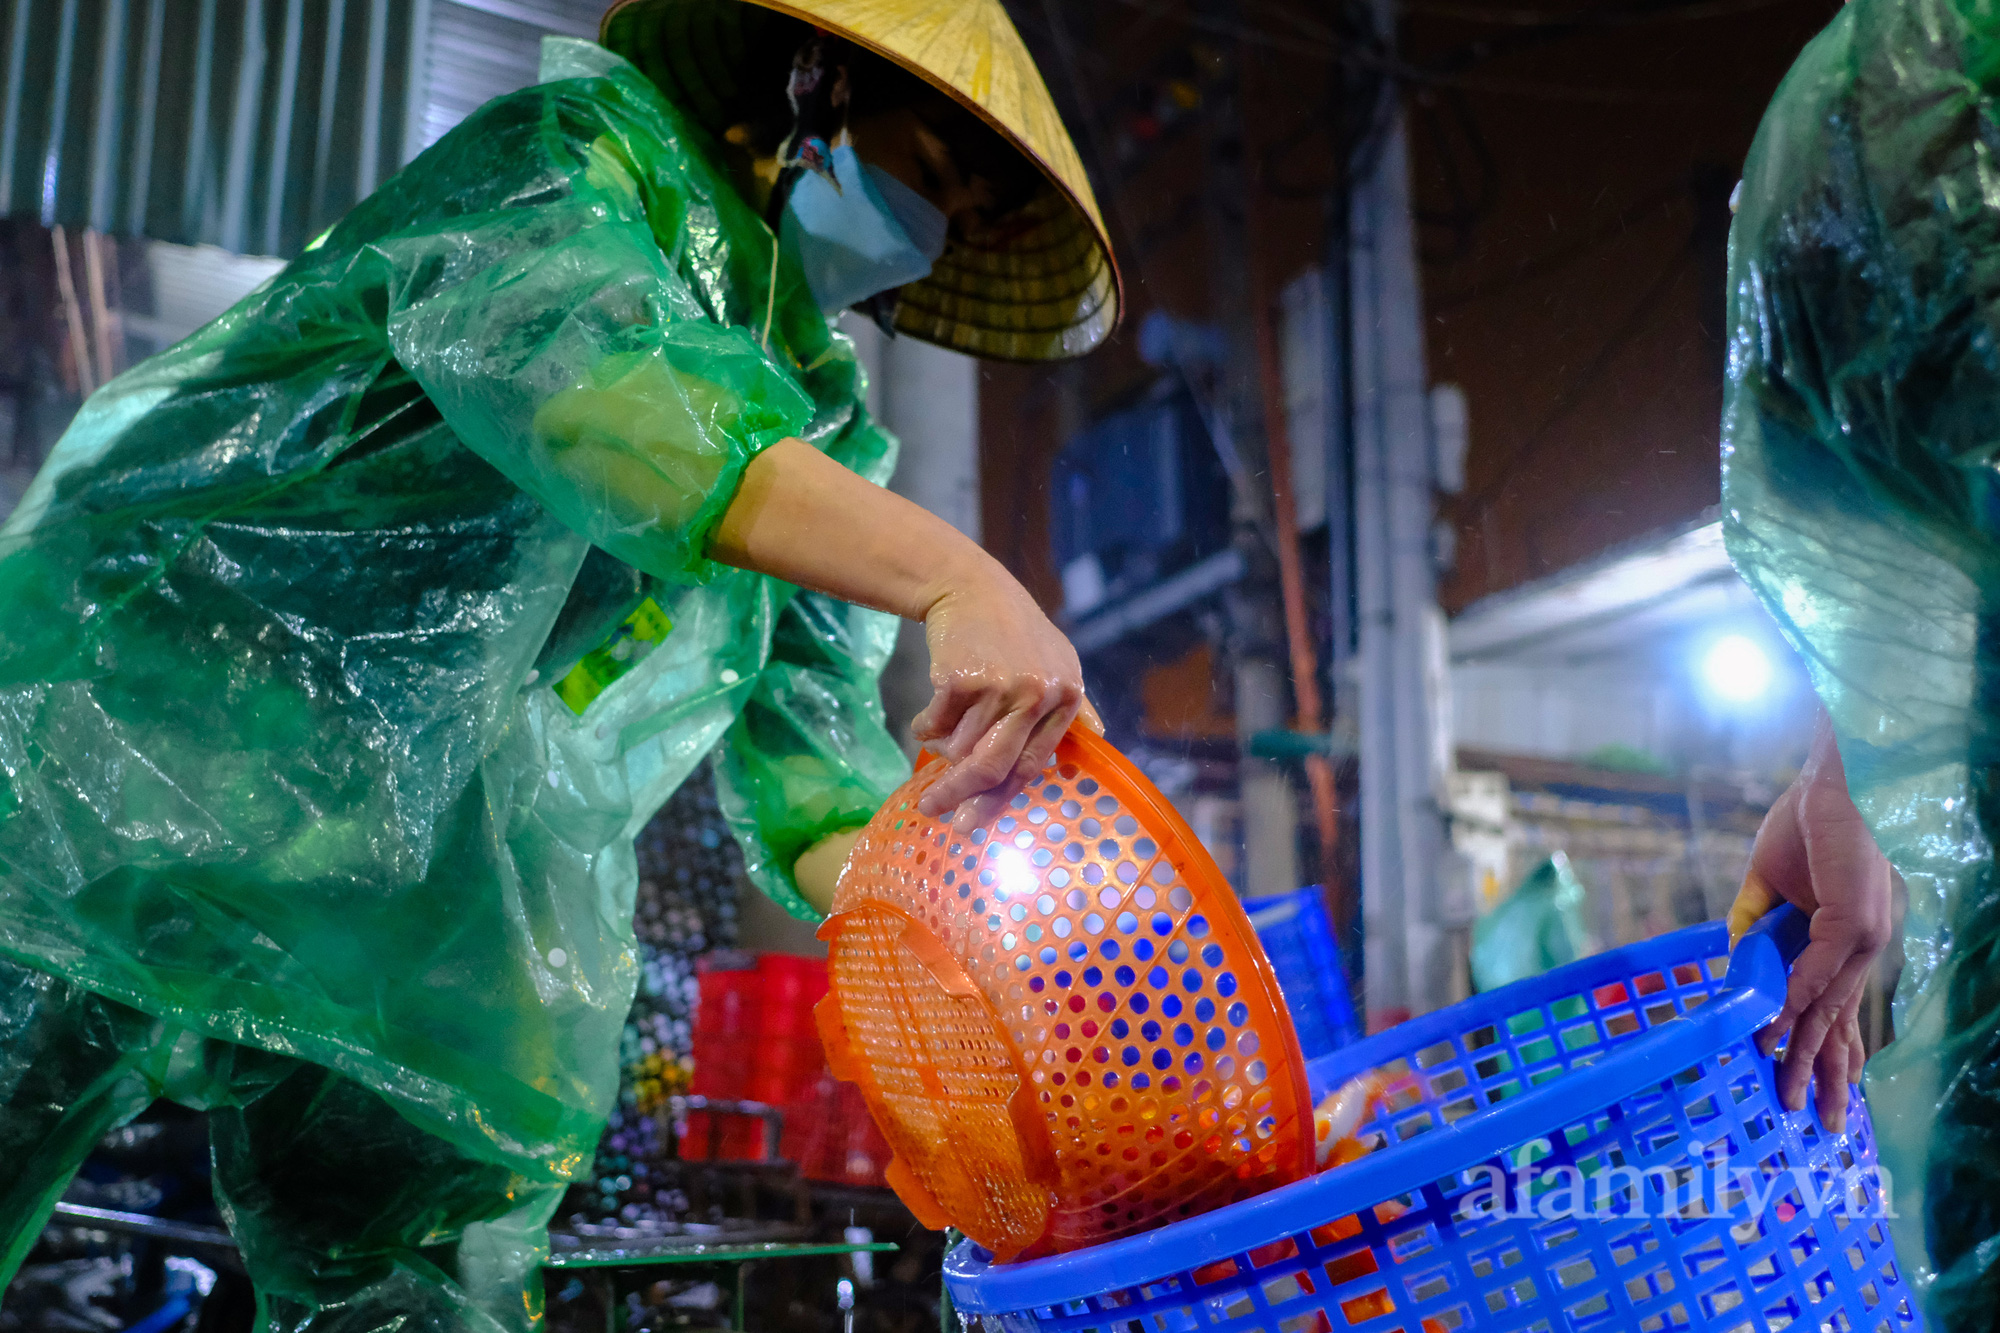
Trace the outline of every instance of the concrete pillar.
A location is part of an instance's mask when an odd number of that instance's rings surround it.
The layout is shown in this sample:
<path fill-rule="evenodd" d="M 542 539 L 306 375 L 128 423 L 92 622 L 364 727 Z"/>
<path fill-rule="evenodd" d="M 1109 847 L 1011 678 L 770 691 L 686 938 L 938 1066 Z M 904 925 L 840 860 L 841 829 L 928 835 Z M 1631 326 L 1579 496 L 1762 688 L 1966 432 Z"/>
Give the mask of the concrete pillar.
<path fill-rule="evenodd" d="M 980 539 L 978 416 L 979 369 L 977 360 L 912 338 L 887 339 L 882 351 L 880 416 L 884 425 L 902 441 L 902 454 L 890 486 L 898 493 L 938 515 L 976 542 Z"/>
<path fill-rule="evenodd" d="M 880 419 L 901 440 L 902 450 L 891 486 L 896 492 L 946 520 L 976 543 L 980 538 L 978 363 L 971 357 L 910 338 L 884 340 Z M 908 723 L 931 699 L 929 656 L 922 625 L 905 621 L 882 683 L 884 704 L 891 728 L 914 753 L 915 745 L 908 740 Z"/>
<path fill-rule="evenodd" d="M 842 322 L 870 374 L 869 409 L 886 430 L 900 438 L 901 452 L 890 489 L 946 520 L 976 542 L 980 539 L 978 364 L 977 360 L 912 338 L 887 338 L 873 324 L 848 314 Z M 885 710 L 892 732 L 907 742 L 908 721 L 930 700 L 929 664 L 922 626 L 906 621 L 882 683 Z"/>
<path fill-rule="evenodd" d="M 1429 540 L 1434 505 L 1430 410 L 1403 116 L 1396 110 L 1370 172 L 1354 189 L 1350 217 L 1351 359 L 1359 641 L 1359 722 L 1366 996 L 1371 1026 L 1432 1010 L 1451 999 L 1453 954 L 1439 877 L 1445 838 L 1443 812 L 1451 755 L 1443 634 Z"/>

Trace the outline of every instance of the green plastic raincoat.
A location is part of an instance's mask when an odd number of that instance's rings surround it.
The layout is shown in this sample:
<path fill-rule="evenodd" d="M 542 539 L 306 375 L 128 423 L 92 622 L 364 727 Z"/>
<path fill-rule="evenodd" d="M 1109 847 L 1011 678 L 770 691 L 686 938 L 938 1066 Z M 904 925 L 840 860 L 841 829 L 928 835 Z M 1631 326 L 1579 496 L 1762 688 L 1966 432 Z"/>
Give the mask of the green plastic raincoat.
<path fill-rule="evenodd" d="M 1558 851 L 1534 868 L 1508 898 L 1475 922 L 1470 962 L 1474 991 L 1486 992 L 1573 962 L 1588 951 L 1587 931 L 1583 919 L 1585 892 L 1566 855 Z"/>
<path fill-rule="evenodd" d="M 1987 0 L 1854 0 L 1803 53 L 1767 113 L 1747 165 L 1731 240 L 1732 350 L 1724 430 L 1725 533 L 1735 562 L 1803 656 L 1834 723 L 1853 798 L 1908 887 L 1904 973 L 1895 998 L 1896 1041 L 1871 1062 L 1866 1084 L 1883 1160 L 1891 1174 L 1899 1251 L 1938 1326 L 1985 1331 L 2000 1308 L 2000 885 L 1993 854 L 2000 821 L 2000 370 L 2000 12 Z"/>
<path fill-rule="evenodd" d="M 859 366 L 691 125 L 632 66 L 585 42 L 550 43 L 541 85 L 488 103 L 224 317 L 94 395 L 0 534 L 0 952 L 192 1031 L 326 1065 L 383 1094 L 422 1128 L 530 1180 L 558 1181 L 585 1168 L 615 1090 L 617 1037 L 635 987 L 633 834 L 719 741 L 718 786 L 756 882 L 807 916 L 788 875 L 795 854 L 824 833 L 863 822 L 908 770 L 883 720 L 876 679 L 893 641 L 894 620 L 707 561 L 703 547 L 752 456 L 775 440 L 799 435 L 871 481 L 886 480 L 896 447 L 861 411 Z"/>

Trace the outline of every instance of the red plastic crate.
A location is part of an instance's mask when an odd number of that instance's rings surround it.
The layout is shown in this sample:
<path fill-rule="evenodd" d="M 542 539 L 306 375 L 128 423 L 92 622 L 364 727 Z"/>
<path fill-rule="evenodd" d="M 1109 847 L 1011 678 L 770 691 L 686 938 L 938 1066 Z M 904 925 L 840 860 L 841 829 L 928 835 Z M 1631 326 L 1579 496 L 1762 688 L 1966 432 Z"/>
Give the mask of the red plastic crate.
<path fill-rule="evenodd" d="M 824 960 L 769 952 L 758 957 L 754 968 L 702 970 L 700 1000 L 693 1033 L 695 1068 L 690 1092 L 712 1098 L 763 1102 L 787 1110 L 787 1131 L 780 1153 L 796 1160 L 799 1142 L 796 1126 L 811 1115 L 810 1105 L 826 1062 L 812 1010 L 829 988 Z M 688 1132 L 680 1147 L 683 1159 L 698 1160 L 708 1158 L 712 1120 L 721 1122 L 718 1157 L 727 1160 L 758 1160 L 764 1156 L 762 1123 L 753 1118 L 693 1112 L 688 1117 Z"/>
<path fill-rule="evenodd" d="M 800 1114 L 787 1116 L 786 1152 L 800 1163 L 801 1175 L 807 1179 L 856 1186 L 884 1186 L 892 1150 L 874 1122 L 858 1087 L 835 1080 L 830 1073 L 823 1072 L 798 1107 Z"/>
<path fill-rule="evenodd" d="M 699 970 L 699 1002 L 692 1037 L 694 1064 L 690 1093 L 716 1099 L 739 1100 L 749 1097 L 754 1055 L 760 1033 L 762 1005 L 762 974 L 754 968 Z M 680 1144 L 680 1156 L 689 1161 L 711 1157 L 711 1134 L 720 1132 L 715 1156 L 733 1160 L 753 1160 L 763 1157 L 761 1124 L 744 1117 L 716 1117 L 694 1111 L 687 1116 L 687 1131 Z M 720 1121 L 719 1132 L 710 1121 Z"/>

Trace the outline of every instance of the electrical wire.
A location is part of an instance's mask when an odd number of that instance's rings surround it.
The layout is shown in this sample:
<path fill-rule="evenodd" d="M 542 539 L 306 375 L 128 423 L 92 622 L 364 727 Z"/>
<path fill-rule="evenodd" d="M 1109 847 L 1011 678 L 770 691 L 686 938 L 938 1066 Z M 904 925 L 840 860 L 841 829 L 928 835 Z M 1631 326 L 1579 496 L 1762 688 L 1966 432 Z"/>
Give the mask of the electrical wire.
<path fill-rule="evenodd" d="M 1119 0 L 1120 4 L 1154 18 L 1175 20 L 1196 31 L 1252 45 L 1330 60 L 1343 61 L 1349 58 L 1338 42 L 1330 37 L 1314 36 L 1288 37 L 1237 21 L 1209 15 L 1180 13 L 1174 7 L 1159 0 Z"/>
<path fill-rule="evenodd" d="M 1371 67 L 1413 86 L 1430 86 L 1562 102 L 1586 102 L 1603 106 L 1647 106 L 1651 104 L 1695 104 L 1754 98 L 1759 94 L 1743 88 L 1613 88 L 1575 84 L 1548 84 L 1524 78 L 1499 78 L 1459 72 L 1461 68 L 1534 44 L 1573 35 L 1593 25 L 1577 19 L 1523 31 L 1505 49 L 1488 42 L 1434 66 L 1419 66 L 1375 48 L 1309 36 L 1291 38 L 1226 18 L 1196 15 L 1179 17 L 1191 29 L 1247 44 L 1351 66 Z M 1156 19 L 1173 15 L 1157 0 L 1118 0 L 1118 4 Z M 1796 4 L 1797 0 L 1767 0 L 1772 4 Z M 1642 14 L 1659 10 L 1633 10 Z"/>
<path fill-rule="evenodd" d="M 1569 16 L 1545 15 L 1554 21 L 1544 24 L 1516 26 L 1476 39 L 1449 55 L 1428 61 L 1423 69 L 1438 81 L 1452 81 L 1469 89 L 1509 95 L 1615 104 L 1647 101 L 1683 101 L 1728 100 L 1753 95 L 1747 88 L 1660 90 L 1653 89 L 1581 88 L 1541 84 L 1531 80 L 1498 79 L 1465 73 L 1501 58 L 1603 30 L 1607 24 L 1644 21 L 1691 12 L 1691 6 L 1707 7 L 1726 0 L 1633 0 L 1622 6 L 1577 12 Z"/>
<path fill-rule="evenodd" d="M 1419 225 L 1449 231 L 1452 241 L 1447 254 L 1425 251 L 1419 256 L 1425 264 L 1436 265 L 1452 262 L 1471 253 L 1477 225 L 1490 215 L 1498 196 L 1499 171 L 1464 92 L 1454 89 L 1434 96 L 1412 99 L 1413 128 L 1420 128 L 1431 143 L 1439 175 L 1453 202 L 1446 208 L 1413 208 L 1413 216 Z M 1448 113 L 1471 160 L 1471 182 L 1467 182 L 1445 122 Z"/>
<path fill-rule="evenodd" d="M 1592 359 L 1572 381 L 1540 423 L 1501 465 L 1497 474 L 1481 488 L 1459 499 L 1456 506 L 1462 513 L 1484 505 L 1509 483 L 1550 438 L 1550 431 L 1580 405 L 1589 390 L 1636 335 L 1646 327 L 1647 320 L 1696 254 L 1695 236 L 1691 233 L 1687 242 L 1676 250 L 1621 323 L 1606 339 Z"/>
<path fill-rule="evenodd" d="M 1752 87 L 1661 89 L 1625 88 L 1561 85 L 1498 77 L 1419 71 L 1414 80 L 1445 88 L 1546 101 L 1570 102 L 1594 105 L 1692 105 L 1734 101 L 1763 103 L 1769 95 Z"/>
<path fill-rule="evenodd" d="M 1666 206 L 1686 196 L 1688 184 L 1677 179 L 1643 195 L 1615 216 L 1592 229 L 1589 233 L 1518 264 L 1502 277 L 1477 281 L 1461 289 L 1428 295 L 1425 308 L 1433 317 L 1508 291 L 1522 284 L 1557 271 L 1596 252 L 1601 246 L 1625 237 L 1636 226 L 1648 220 L 1650 215 L 1666 216 Z"/>
<path fill-rule="evenodd" d="M 1256 175 L 1266 192 L 1283 199 L 1321 199 L 1342 183 L 1337 179 L 1288 180 L 1283 164 L 1323 130 L 1356 149 L 1355 158 L 1365 164 L 1388 116 L 1379 95 L 1384 74 L 1381 62 L 1340 62 L 1339 66 L 1362 77 L 1324 81 L 1325 94 L 1318 104 L 1306 108 L 1293 129 L 1268 140 L 1259 151 Z M 1078 104 L 1106 102 L 1149 101 L 1166 75 L 1140 74 L 1135 85 L 1097 97 L 1114 73 L 1096 52 L 1057 40 L 1043 16 L 1020 11 L 1014 15 L 1023 33 L 1068 56 L 1071 88 Z M 1386 49 L 1367 23 L 1350 20 L 1345 28 L 1333 27 L 1278 5 L 1269 13 L 1293 22 L 1328 55 L 1343 42 L 1352 50 L 1373 50 L 1386 57 Z M 1173 151 L 1167 143 L 1186 123 L 1177 122 L 1157 140 L 1149 142 L 1136 159 L 1114 161 L 1108 133 L 1098 132 L 1096 175 L 1108 192 L 1149 168 L 1161 154 Z M 1186 23 L 1220 35 L 1238 30 L 1226 20 L 1193 20 L 1161 0 L 1120 0 L 1124 6 L 1137 12 L 1146 24 Z M 1181 210 L 1172 220 L 1132 239 L 1148 251 L 1187 222 L 1187 210 Z M 1340 164 L 1347 155 L 1321 152 L 1315 160 Z M 1080 66 L 1091 60 L 1097 78 L 1085 78 Z"/>
<path fill-rule="evenodd" d="M 1070 85 L 1102 177 L 1110 161 L 1106 136 L 1088 88 L 1078 70 L 1074 49 L 1060 10 L 1061 0 L 1042 0 L 1047 29 Z M 1171 358 L 1171 365 L 1189 395 L 1218 458 L 1233 484 L 1246 494 L 1252 494 L 1253 480 L 1217 407 L 1178 358 Z M 1109 192 L 1114 213 L 1129 239 L 1138 235 L 1123 192 L 1114 186 Z M 1254 525 L 1267 546 L 1275 552 L 1275 539 L 1265 518 Z M 1144 256 L 1135 256 L 1142 265 Z"/>
<path fill-rule="evenodd" d="M 1569 11 L 1502 9 L 1454 3 L 1449 0 L 1400 0 L 1399 8 L 1408 13 L 1492 26 L 1544 27 L 1580 24 L 1603 27 L 1698 21 L 1730 17 L 1796 2 L 1792 0 L 1694 0 L 1667 8 L 1649 10 Z"/>
<path fill-rule="evenodd" d="M 1118 0 L 1121 5 L 1157 21 L 1171 21 L 1243 43 L 1331 60 L 1364 77 L 1353 81 L 1358 125 L 1349 131 L 1344 113 L 1354 109 L 1337 97 L 1328 99 L 1336 132 L 1351 151 L 1330 155 L 1345 164 L 1344 179 L 1329 183 L 1334 190 L 1365 176 L 1398 100 L 1394 88 L 1413 83 L 1469 92 L 1497 92 L 1541 98 L 1627 104 L 1699 101 L 1740 92 L 1570 87 L 1414 66 L 1395 57 L 1366 24 L 1355 24 L 1343 40 L 1341 30 L 1312 21 L 1285 7 L 1258 5 L 1253 10 L 1290 22 L 1298 36 L 1212 16 L 1178 13 L 1160 0 Z M 1121 228 L 1137 247 L 1140 266 L 1161 241 L 1193 216 L 1183 209 L 1168 225 L 1141 233 L 1116 182 L 1129 173 L 1113 172 L 1108 136 L 1074 42 L 1070 40 L 1057 0 L 1041 0 L 1045 29 L 1062 65 Z M 1481 504 L 1541 448 L 1550 431 L 1570 412 L 1632 337 L 1687 263 L 1691 251 L 1685 247 L 1677 253 L 1553 409 L 1506 462 L 1493 483 L 1460 503 Z M 1684 188 L 1680 183 L 1645 198 L 1579 242 L 1530 261 L 1498 284 L 1483 284 L 1433 303 L 1434 310 L 1462 304 L 1562 267 L 1622 233 L 1643 213 Z M 1691 4 L 1631 7 L 1593 15 L 1544 15 L 1565 33 L 1595 23 L 1641 22 L 1678 14 L 1699 16 L 1728 7 L 1745 10 L 1797 0 L 1696 0 Z M 1245 468 L 1206 393 L 1185 367 L 1175 366 L 1234 482 L 1248 484 Z M 1477 222 L 1477 197 L 1491 194 L 1491 182 L 1482 180 L 1482 188 L 1448 217 L 1429 219 L 1462 229 Z M 1294 152 L 1319 126 L 1315 118 L 1271 146 Z M 1483 175 L 1493 172 L 1490 163 L 1478 163 Z M 1435 0 L 1407 0 L 1414 8 Z M 1470 110 L 1459 109 L 1470 125 Z"/>

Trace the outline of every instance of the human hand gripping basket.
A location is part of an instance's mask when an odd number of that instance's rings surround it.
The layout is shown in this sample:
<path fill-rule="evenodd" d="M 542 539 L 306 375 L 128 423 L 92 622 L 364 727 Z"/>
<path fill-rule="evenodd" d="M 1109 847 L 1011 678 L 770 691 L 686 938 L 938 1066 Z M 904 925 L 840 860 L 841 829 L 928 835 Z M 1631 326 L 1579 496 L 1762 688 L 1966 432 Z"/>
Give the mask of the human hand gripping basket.
<path fill-rule="evenodd" d="M 1831 1134 L 1810 1111 L 1786 1112 L 1777 1099 L 1775 1062 L 1757 1052 L 1752 1036 L 1781 1009 L 1790 962 L 1805 943 L 1806 919 L 1788 906 L 1769 916 L 1729 954 L 1723 926 L 1708 924 L 1588 959 L 1417 1019 L 1311 1062 L 1308 1073 L 1316 1096 L 1378 1069 L 1397 1081 L 1360 1130 L 1382 1146 L 1358 1161 L 1201 1215 L 1072 1253 L 1001 1266 L 970 1240 L 946 1258 L 944 1283 L 961 1316 L 996 1333 L 1462 1333 L 1721 1333 L 1908 1333 L 1924 1324 L 1888 1234 L 1890 1206 L 1863 1097 L 1851 1093 L 1845 1134 Z"/>
<path fill-rule="evenodd" d="M 945 767 L 933 760 L 885 804 L 850 855 L 821 935 L 829 941 L 830 991 L 817 1013 L 834 1074 L 857 1084 L 895 1154 L 887 1178 L 926 1226 L 956 1225 L 1000 1259 L 1074 1249 L 1205 1213 L 1305 1176 L 1313 1160 L 1313 1117 L 1298 1046 L 1277 981 L 1231 888 L 1171 806 L 1108 743 L 1078 727 L 1062 740 L 1051 764 L 992 825 L 963 834 L 917 811 L 917 800 Z"/>

